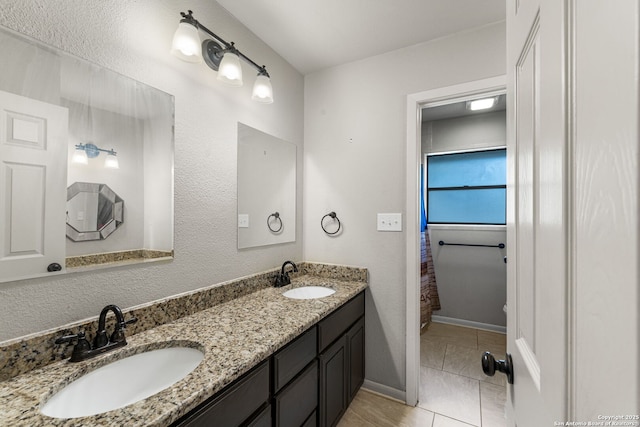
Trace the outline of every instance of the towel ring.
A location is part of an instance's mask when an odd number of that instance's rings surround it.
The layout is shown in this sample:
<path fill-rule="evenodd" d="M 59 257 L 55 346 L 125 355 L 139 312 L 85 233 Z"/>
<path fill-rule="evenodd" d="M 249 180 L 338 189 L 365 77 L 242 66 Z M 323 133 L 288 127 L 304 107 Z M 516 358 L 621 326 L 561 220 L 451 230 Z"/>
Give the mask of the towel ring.
<path fill-rule="evenodd" d="M 268 216 L 267 221 L 267 225 L 270 231 L 276 233 L 281 231 L 283 227 L 283 223 L 281 218 L 279 212 L 276 211 L 276 212 Z M 275 220 L 279 221 L 279 228 L 275 229 L 271 227 L 271 217 L 274 217 Z"/>
<path fill-rule="evenodd" d="M 340 231 L 341 227 L 341 223 L 337 216 L 335 212 L 330 212 L 322 217 L 321 222 L 321 226 L 324 232 L 329 235 L 334 235 L 338 233 Z M 329 232 L 325 229 L 324 224 L 324 219 L 326 218 L 329 217 L 337 221 L 338 222 L 338 226 L 337 230 L 333 232 Z"/>

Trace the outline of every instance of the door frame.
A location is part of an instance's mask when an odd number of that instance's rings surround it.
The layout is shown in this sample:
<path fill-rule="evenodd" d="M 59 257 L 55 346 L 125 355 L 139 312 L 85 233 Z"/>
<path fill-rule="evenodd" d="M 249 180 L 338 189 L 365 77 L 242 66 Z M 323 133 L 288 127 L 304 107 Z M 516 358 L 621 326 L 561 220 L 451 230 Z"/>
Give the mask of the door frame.
<path fill-rule="evenodd" d="M 462 98 L 493 91 L 506 91 L 506 74 L 494 77 L 477 80 L 455 85 L 437 88 L 407 95 L 406 162 L 406 204 L 405 208 L 406 216 L 405 264 L 406 290 L 406 346 L 405 353 L 406 357 L 405 400 L 407 405 L 416 406 L 419 399 L 420 353 L 419 301 L 420 289 L 420 264 L 418 260 L 420 252 L 419 241 L 420 218 L 419 211 L 419 169 L 421 158 L 421 110 L 425 104 L 442 105 L 450 103 L 457 98 Z"/>

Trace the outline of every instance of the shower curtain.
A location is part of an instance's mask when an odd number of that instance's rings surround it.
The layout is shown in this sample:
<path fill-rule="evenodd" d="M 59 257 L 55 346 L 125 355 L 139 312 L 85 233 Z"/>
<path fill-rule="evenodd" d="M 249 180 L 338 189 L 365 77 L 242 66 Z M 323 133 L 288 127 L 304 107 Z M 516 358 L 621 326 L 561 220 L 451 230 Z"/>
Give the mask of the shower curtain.
<path fill-rule="evenodd" d="M 421 273 L 420 296 L 420 326 L 422 327 L 431 322 L 432 311 L 441 309 L 431 249 L 429 236 L 427 228 L 424 194 L 425 177 L 424 176 L 424 168 L 421 168 L 421 236 Z"/>
<path fill-rule="evenodd" d="M 428 231 L 425 229 L 421 234 L 421 273 L 420 296 L 420 323 L 421 327 L 426 325 L 431 322 L 432 311 L 441 309 L 431 251 Z"/>

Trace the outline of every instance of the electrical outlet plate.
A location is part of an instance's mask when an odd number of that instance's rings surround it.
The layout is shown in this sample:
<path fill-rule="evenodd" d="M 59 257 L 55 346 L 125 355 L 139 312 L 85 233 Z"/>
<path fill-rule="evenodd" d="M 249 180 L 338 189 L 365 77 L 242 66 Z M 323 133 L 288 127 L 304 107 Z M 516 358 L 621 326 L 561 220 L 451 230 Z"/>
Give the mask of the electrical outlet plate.
<path fill-rule="evenodd" d="M 402 231 L 402 213 L 377 213 L 377 231 Z"/>

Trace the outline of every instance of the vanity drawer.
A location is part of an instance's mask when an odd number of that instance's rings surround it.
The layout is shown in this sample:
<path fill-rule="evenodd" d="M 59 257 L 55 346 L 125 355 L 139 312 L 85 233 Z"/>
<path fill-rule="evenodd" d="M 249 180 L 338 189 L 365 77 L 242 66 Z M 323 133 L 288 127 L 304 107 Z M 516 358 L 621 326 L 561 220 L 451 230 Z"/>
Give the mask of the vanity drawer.
<path fill-rule="evenodd" d="M 317 356 L 317 334 L 316 327 L 314 326 L 287 346 L 274 355 L 273 360 L 273 367 L 274 393 L 276 393 L 300 372 L 306 366 Z"/>
<path fill-rule="evenodd" d="M 355 297 L 329 316 L 318 323 L 318 342 L 319 352 L 321 352 L 329 345 L 339 337 L 355 322 L 364 315 L 365 309 L 365 303 L 364 292 L 362 292 Z"/>
<path fill-rule="evenodd" d="M 302 374 L 280 392 L 275 398 L 275 427 L 299 427 L 305 424 L 309 419 L 311 414 L 316 411 L 318 400 L 318 362 L 314 360 L 312 364 L 304 370 Z"/>
<path fill-rule="evenodd" d="M 208 401 L 193 411 L 185 418 L 173 425 L 177 427 L 209 427 L 213 425 L 218 425 L 228 427 L 238 426 L 243 423 L 269 400 L 269 361 L 263 363 L 237 382 L 217 396 Z"/>

